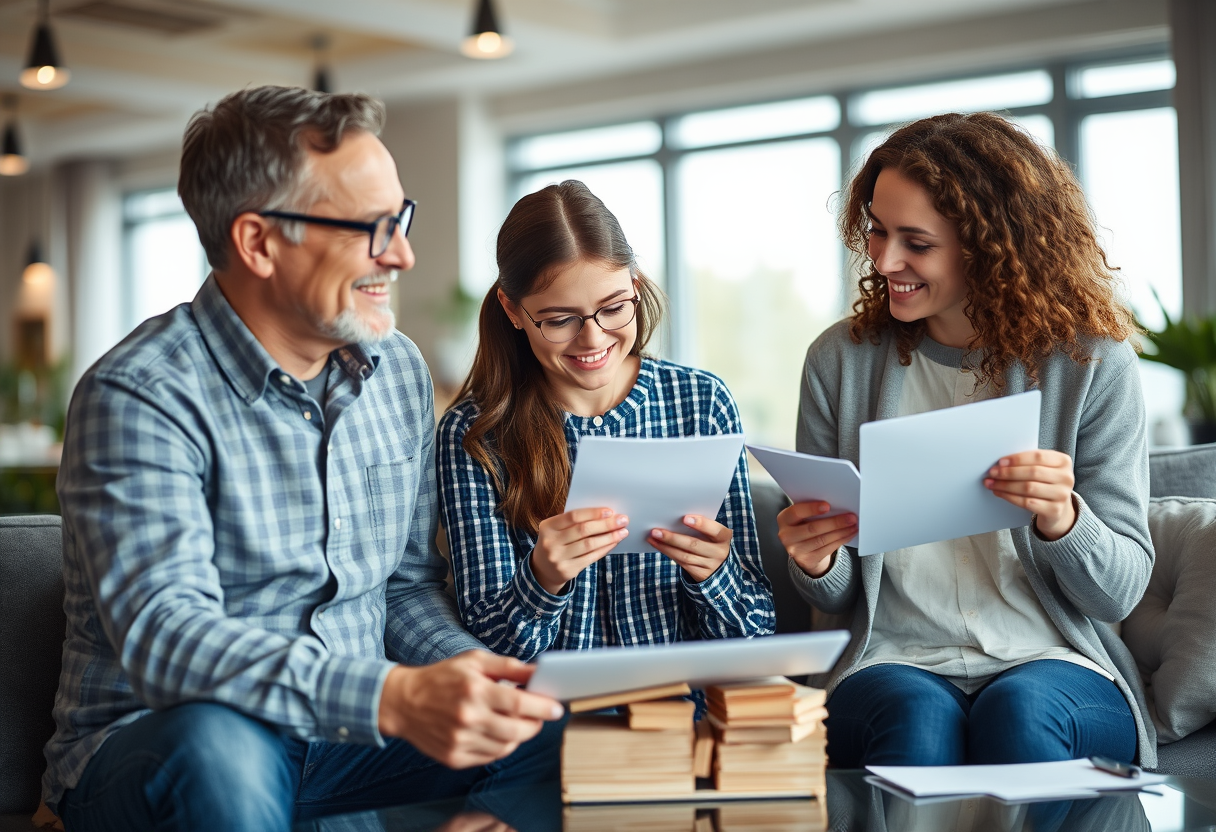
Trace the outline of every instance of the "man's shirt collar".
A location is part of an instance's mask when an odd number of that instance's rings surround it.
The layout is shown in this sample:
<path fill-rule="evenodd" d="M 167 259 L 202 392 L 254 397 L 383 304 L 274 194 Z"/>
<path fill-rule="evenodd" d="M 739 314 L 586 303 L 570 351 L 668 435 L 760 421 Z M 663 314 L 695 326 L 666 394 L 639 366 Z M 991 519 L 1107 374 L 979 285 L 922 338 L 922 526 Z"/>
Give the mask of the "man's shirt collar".
<path fill-rule="evenodd" d="M 240 318 L 225 297 L 212 273 L 207 278 L 190 306 L 202 336 L 222 372 L 233 389 L 249 406 L 262 398 L 270 378 L 284 374 L 283 370 Z M 346 374 L 355 379 L 366 380 L 373 375 L 380 361 L 380 351 L 370 345 L 348 344 L 331 353 Z"/>

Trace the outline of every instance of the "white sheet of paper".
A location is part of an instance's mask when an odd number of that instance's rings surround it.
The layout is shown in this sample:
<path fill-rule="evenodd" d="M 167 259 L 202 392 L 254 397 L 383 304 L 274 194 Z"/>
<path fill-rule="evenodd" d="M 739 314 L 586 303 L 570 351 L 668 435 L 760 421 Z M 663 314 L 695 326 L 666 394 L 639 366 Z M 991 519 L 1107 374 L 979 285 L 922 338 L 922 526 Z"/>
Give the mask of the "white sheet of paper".
<path fill-rule="evenodd" d="M 682 518 L 688 514 L 698 514 L 712 519 L 716 517 L 728 492 L 742 450 L 744 438 L 742 434 L 664 438 L 631 438 L 584 436 L 580 441 L 564 511 L 603 506 L 629 517 L 629 534 L 610 553 L 633 553 L 655 551 L 645 539 L 655 527 L 693 536 L 697 532 L 684 524 Z"/>
<path fill-rule="evenodd" d="M 823 517 L 829 517 L 852 512 L 861 518 L 861 476 L 851 461 L 792 452 L 791 451 L 747 444 L 747 447 L 793 502 L 824 501 L 832 507 Z M 845 544 L 856 547 L 859 539 L 855 536 Z"/>
<path fill-rule="evenodd" d="M 822 673 L 831 669 L 849 641 L 850 633 L 842 630 L 785 634 L 748 639 L 743 638 L 715 639 L 668 644 L 546 651 L 537 657 L 537 667 L 526 689 L 564 701 L 684 682 L 697 689 L 706 685 L 770 676 L 797 676 L 809 673 Z"/>
<path fill-rule="evenodd" d="M 988 469 L 1004 456 L 1038 448 L 1041 392 L 1034 391 L 908 416 L 866 423 L 860 429 L 861 506 L 858 553 L 865 555 L 1029 524 L 1032 514 L 992 494 L 982 483 Z"/>
<path fill-rule="evenodd" d="M 927 766 L 867 766 L 868 771 L 909 794 L 919 797 L 947 795 L 986 795 L 1008 801 L 1022 801 L 1056 798 L 1090 796 L 1102 791 L 1133 790 L 1164 783 L 1166 776 L 1144 772 L 1136 778 L 1125 778 L 1097 769 L 1086 759 L 1055 762 L 1002 765 Z"/>

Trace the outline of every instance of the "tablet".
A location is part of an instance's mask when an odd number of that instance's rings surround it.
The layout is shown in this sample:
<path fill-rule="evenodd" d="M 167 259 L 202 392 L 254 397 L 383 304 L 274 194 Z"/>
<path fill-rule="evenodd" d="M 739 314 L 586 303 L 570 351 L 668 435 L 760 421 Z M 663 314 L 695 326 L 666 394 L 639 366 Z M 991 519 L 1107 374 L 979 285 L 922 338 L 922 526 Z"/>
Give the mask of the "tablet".
<path fill-rule="evenodd" d="M 639 646 L 593 648 L 584 650 L 548 651 L 538 656 L 536 670 L 527 685 L 527 690 L 565 701 L 683 682 L 696 689 L 707 685 L 768 676 L 793 676 L 826 672 L 834 665 L 850 639 L 848 630 L 787 634 L 753 638 L 722 639 Z"/>

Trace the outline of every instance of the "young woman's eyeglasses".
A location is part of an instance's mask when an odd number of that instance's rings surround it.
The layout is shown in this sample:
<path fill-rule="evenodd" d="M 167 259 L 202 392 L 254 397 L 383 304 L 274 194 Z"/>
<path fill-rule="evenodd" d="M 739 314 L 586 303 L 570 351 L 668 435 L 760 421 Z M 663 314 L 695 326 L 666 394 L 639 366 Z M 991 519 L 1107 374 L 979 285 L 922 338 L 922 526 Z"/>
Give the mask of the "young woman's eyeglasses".
<path fill-rule="evenodd" d="M 555 343 L 564 343 L 572 340 L 578 336 L 587 320 L 594 319 L 599 327 L 605 331 L 614 331 L 624 327 L 634 320 L 637 306 L 640 302 L 640 296 L 637 296 L 601 307 L 592 314 L 584 316 L 572 315 L 538 321 L 534 319 L 520 303 L 520 307 L 546 340 Z"/>
<path fill-rule="evenodd" d="M 385 215 L 372 222 L 365 222 L 324 217 L 281 211 L 261 211 L 258 216 L 364 231 L 369 235 L 369 258 L 375 259 L 381 256 L 387 251 L 396 230 L 400 226 L 403 238 L 408 235 L 417 202 L 407 198 L 404 202 L 401 211 L 394 215 Z"/>

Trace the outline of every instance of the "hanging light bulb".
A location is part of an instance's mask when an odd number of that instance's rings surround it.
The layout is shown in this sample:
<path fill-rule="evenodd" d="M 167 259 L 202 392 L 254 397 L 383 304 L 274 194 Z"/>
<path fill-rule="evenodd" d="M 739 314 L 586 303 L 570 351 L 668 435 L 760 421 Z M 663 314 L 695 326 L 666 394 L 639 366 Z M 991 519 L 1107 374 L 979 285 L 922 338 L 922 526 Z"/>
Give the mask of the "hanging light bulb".
<path fill-rule="evenodd" d="M 12 113 L 5 128 L 2 143 L 0 147 L 0 175 L 7 176 L 18 176 L 26 173 L 29 167 L 28 159 L 22 152 L 17 131 L 16 116 L 17 98 L 13 95 L 6 95 L 3 101 L 4 109 Z"/>
<path fill-rule="evenodd" d="M 47 288 L 55 281 L 55 274 L 52 268 L 47 262 L 37 241 L 33 241 L 30 246 L 27 263 L 22 275 L 23 284 L 36 288 Z"/>
<path fill-rule="evenodd" d="M 49 0 L 41 0 L 38 23 L 35 28 L 25 69 L 20 73 L 20 83 L 27 88 L 39 90 L 57 89 L 68 83 L 70 74 L 60 58 L 49 23 Z"/>
<path fill-rule="evenodd" d="M 324 34 L 315 34 L 310 42 L 314 53 L 314 74 L 312 90 L 323 93 L 333 93 L 333 88 L 328 63 L 326 59 L 326 51 L 329 46 L 329 37 Z"/>
<path fill-rule="evenodd" d="M 466 57 L 477 59 L 496 59 L 505 57 L 513 51 L 514 43 L 501 32 L 491 0 L 477 0 L 477 5 L 473 25 L 469 36 L 462 42 L 461 51 Z"/>

